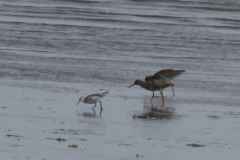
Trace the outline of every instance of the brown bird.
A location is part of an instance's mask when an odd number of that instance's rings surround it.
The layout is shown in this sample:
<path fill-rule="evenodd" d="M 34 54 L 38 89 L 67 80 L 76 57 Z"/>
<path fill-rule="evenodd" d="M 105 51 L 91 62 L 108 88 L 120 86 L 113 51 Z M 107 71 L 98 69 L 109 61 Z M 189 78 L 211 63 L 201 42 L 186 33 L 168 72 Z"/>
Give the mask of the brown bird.
<path fill-rule="evenodd" d="M 153 80 L 155 79 L 160 80 L 165 82 L 169 82 L 172 83 L 169 81 L 180 75 L 184 73 L 186 71 L 184 70 L 178 70 L 167 69 L 159 71 L 152 76 L 147 76 L 145 79 L 145 81 Z M 173 96 L 175 96 L 174 90 L 172 85 Z"/>
<path fill-rule="evenodd" d="M 174 84 L 165 82 L 160 80 L 149 80 L 145 82 L 144 82 L 140 80 L 136 80 L 130 87 L 129 85 L 129 88 L 133 86 L 134 85 L 138 85 L 144 88 L 145 89 L 153 92 L 153 95 L 150 102 L 152 105 L 152 100 L 154 96 L 154 91 L 160 91 L 160 92 L 162 96 L 162 105 L 164 105 L 164 101 L 163 94 L 162 92 L 165 88 L 174 86 Z"/>

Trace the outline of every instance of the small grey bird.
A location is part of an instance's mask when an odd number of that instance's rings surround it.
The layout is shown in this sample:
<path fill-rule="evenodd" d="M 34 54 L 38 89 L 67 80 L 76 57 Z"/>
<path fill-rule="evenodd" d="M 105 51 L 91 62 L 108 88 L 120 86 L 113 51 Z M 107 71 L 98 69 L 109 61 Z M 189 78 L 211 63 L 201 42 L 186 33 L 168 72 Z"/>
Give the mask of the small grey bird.
<path fill-rule="evenodd" d="M 95 106 L 91 109 L 94 109 L 96 107 L 96 103 L 99 102 L 100 102 L 101 108 L 102 111 L 102 106 L 101 99 L 109 92 L 103 92 L 105 93 L 96 94 L 88 95 L 88 96 L 84 98 L 85 97 L 81 97 L 80 96 L 79 101 L 77 104 L 78 106 L 78 103 L 83 102 L 87 104 L 95 104 Z"/>

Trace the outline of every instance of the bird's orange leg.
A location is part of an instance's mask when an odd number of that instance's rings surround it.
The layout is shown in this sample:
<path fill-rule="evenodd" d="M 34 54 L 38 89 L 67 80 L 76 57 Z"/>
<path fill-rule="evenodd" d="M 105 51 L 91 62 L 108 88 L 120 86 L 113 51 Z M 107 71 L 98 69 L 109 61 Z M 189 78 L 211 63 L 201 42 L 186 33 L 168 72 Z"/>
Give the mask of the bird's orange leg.
<path fill-rule="evenodd" d="M 152 104 L 152 100 L 154 96 L 154 92 L 153 90 L 153 95 L 150 101 L 150 104 Z"/>
<path fill-rule="evenodd" d="M 163 93 L 164 92 L 160 91 L 162 96 L 162 106 L 164 106 L 164 102 Z"/>
<path fill-rule="evenodd" d="M 174 90 L 172 85 L 173 96 L 175 96 Z"/>

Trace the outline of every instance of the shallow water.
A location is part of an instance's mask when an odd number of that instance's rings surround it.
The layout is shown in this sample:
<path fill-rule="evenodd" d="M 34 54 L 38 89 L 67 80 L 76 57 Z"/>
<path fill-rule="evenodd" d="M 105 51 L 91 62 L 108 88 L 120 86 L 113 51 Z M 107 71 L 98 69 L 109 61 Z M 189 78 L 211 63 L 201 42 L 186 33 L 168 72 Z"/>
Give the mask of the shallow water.
<path fill-rule="evenodd" d="M 239 49 L 240 2 L 236 1 L 154 1 L 135 0 L 129 1 L 106 1 L 54 0 L 36 1 L 32 0 L 18 1 L 0 1 L 0 85 L 1 89 L 0 104 L 1 131 L 2 139 L 0 143 L 1 156 L 7 159 L 78 159 L 82 157 L 86 159 L 131 159 L 135 158 L 146 159 L 237 159 L 239 152 L 239 106 L 240 102 L 239 93 L 240 80 Z M 171 89 L 164 89 L 165 106 L 162 110 L 160 94 L 156 92 L 157 97 L 153 98 L 154 108 L 153 112 L 149 103 L 152 93 L 137 86 L 127 89 L 136 79 L 142 79 L 164 68 L 185 69 L 187 72 L 173 80 L 176 96 L 172 97 Z M 109 94 L 103 99 L 103 111 L 100 116 L 99 107 L 92 111 L 90 105 L 81 103 L 76 106 L 79 97 L 95 93 L 99 93 L 110 90 Z M 69 146 L 77 143 L 78 148 L 69 148 Z M 57 138 L 63 138 L 68 141 L 58 142 Z M 193 144 L 205 145 L 199 147 Z"/>

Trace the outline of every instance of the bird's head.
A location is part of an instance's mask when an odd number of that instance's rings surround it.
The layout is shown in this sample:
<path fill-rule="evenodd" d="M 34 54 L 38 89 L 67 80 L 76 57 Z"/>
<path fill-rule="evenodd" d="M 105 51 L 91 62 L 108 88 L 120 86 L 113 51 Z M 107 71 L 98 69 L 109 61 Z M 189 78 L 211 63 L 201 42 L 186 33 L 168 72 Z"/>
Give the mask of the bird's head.
<path fill-rule="evenodd" d="M 80 97 L 78 102 L 77 105 L 81 102 L 84 102 L 85 100 L 85 98 L 84 97 Z"/>
<path fill-rule="evenodd" d="M 140 85 L 142 81 L 141 80 L 137 80 L 134 82 L 135 83 L 130 86 L 129 87 L 129 88 L 133 86 L 134 85 Z"/>

